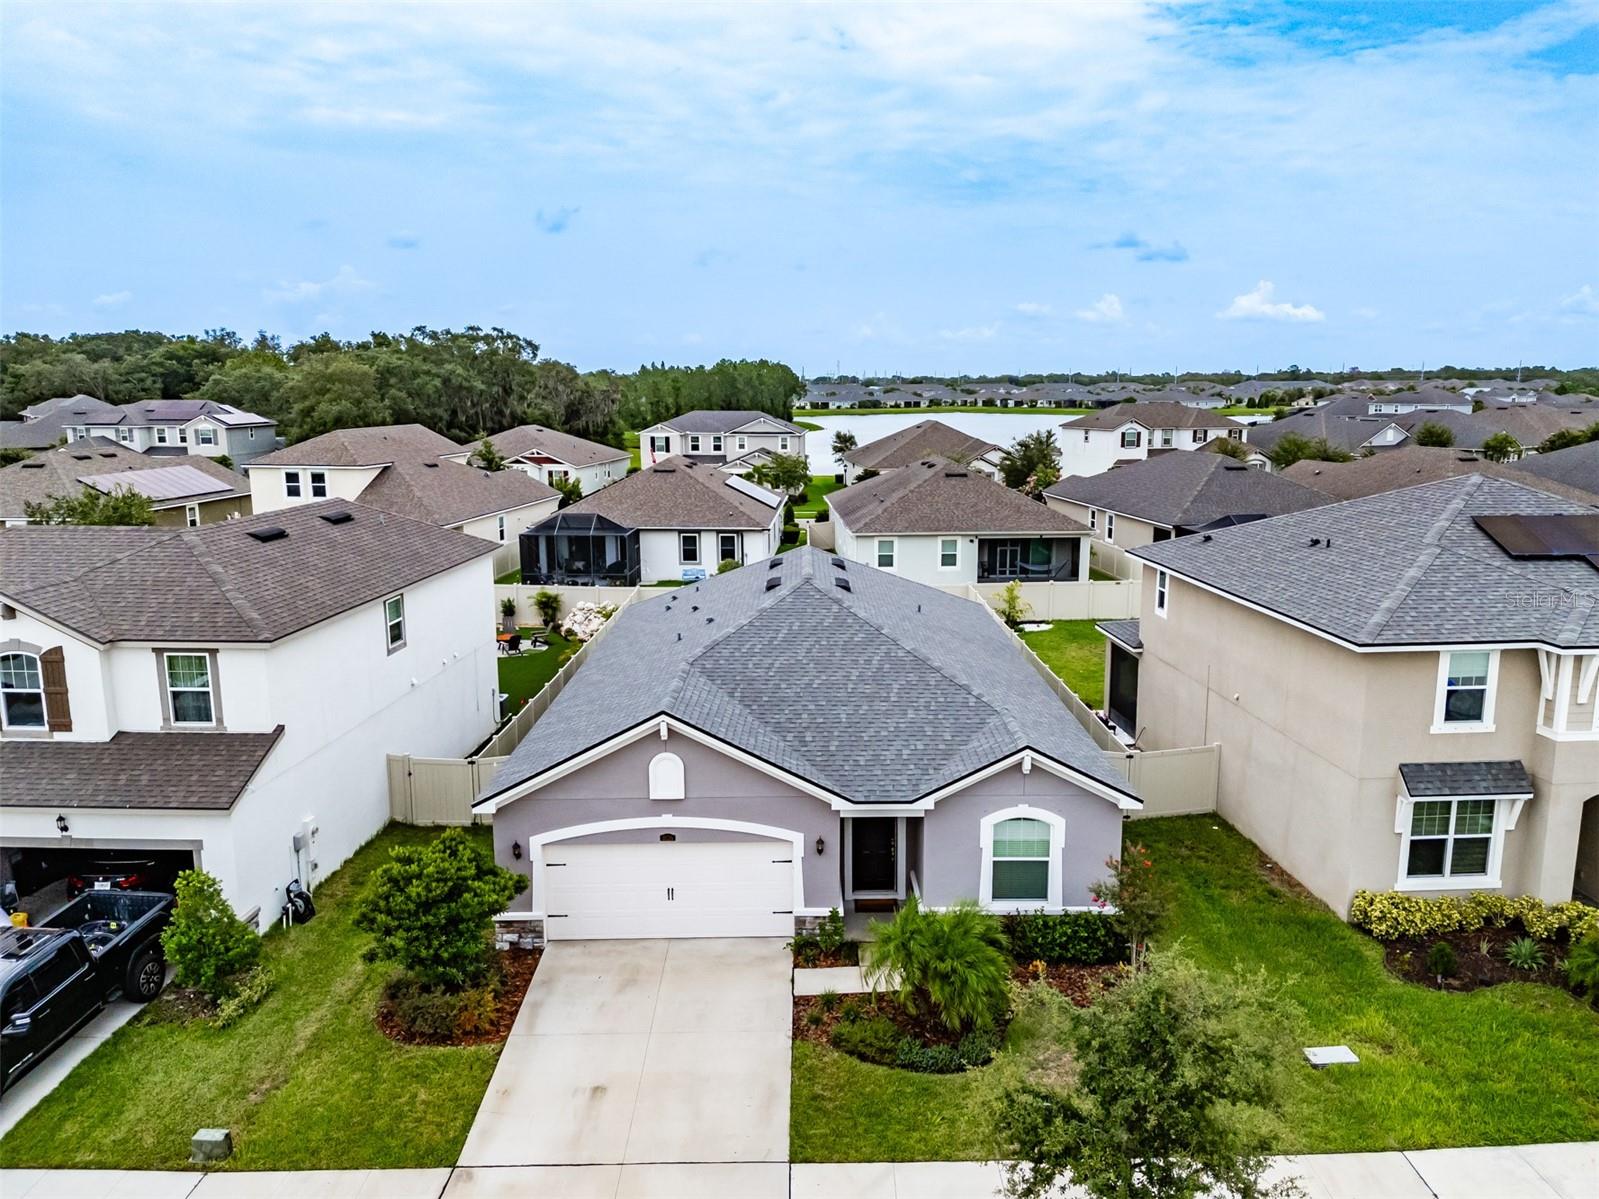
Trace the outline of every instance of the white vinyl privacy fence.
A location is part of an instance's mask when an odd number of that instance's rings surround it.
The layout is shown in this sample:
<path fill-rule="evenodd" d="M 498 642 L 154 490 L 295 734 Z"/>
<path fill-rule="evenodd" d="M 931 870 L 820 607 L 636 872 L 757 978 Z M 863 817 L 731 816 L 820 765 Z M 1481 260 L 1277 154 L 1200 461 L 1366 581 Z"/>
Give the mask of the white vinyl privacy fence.
<path fill-rule="evenodd" d="M 1136 580 L 1085 580 L 1069 582 L 1020 582 L 1019 589 L 1021 598 L 1029 607 L 1028 620 L 1130 619 L 1138 616 L 1140 609 L 1140 583 Z M 941 590 L 975 599 L 992 606 L 1008 585 L 1002 582 L 943 586 Z"/>

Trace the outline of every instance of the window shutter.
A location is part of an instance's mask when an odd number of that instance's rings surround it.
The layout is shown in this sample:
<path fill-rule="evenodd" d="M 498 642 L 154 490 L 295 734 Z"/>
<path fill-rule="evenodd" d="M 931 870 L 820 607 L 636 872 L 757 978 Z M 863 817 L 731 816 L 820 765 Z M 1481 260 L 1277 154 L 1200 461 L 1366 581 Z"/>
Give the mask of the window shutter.
<path fill-rule="evenodd" d="M 63 649 L 58 646 L 44 651 L 39 657 L 47 715 L 47 727 L 50 732 L 72 732 L 72 725 Z"/>

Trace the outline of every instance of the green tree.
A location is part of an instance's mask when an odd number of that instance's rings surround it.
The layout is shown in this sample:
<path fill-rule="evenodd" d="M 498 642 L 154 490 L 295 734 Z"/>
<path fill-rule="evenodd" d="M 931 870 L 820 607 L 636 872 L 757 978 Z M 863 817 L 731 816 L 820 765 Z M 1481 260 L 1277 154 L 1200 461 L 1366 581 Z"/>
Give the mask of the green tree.
<path fill-rule="evenodd" d="M 1219 454 L 1242 461 L 1249 457 L 1249 450 L 1243 442 L 1227 437 L 1220 437 L 1210 440 L 1204 448 L 1213 453 Z"/>
<path fill-rule="evenodd" d="M 831 441 L 831 451 L 835 461 L 841 470 L 847 467 L 846 456 L 858 447 L 856 435 L 846 430 L 838 430 L 833 435 Z"/>
<path fill-rule="evenodd" d="M 1031 606 L 1022 596 L 1020 580 L 1012 579 L 995 598 L 994 607 L 1004 623 L 1014 630 L 1032 610 Z"/>
<path fill-rule="evenodd" d="M 1444 424 L 1434 421 L 1428 421 L 1420 425 L 1412 436 L 1417 445 L 1433 447 L 1448 447 L 1455 445 L 1455 437 L 1452 431 Z"/>
<path fill-rule="evenodd" d="M 426 845 L 395 848 L 390 861 L 374 871 L 355 917 L 355 926 L 375 937 L 367 955 L 373 960 L 392 960 L 426 985 L 454 992 L 479 982 L 487 972 L 491 941 L 492 918 L 528 885 L 525 877 L 499 867 L 458 828 L 450 828 Z"/>
<path fill-rule="evenodd" d="M 939 912 L 923 909 L 913 894 L 889 922 L 873 922 L 873 939 L 863 947 L 867 977 L 875 989 L 881 985 L 892 989 L 904 1009 L 913 1014 L 932 1012 L 953 1032 L 991 1027 L 1005 1007 L 1009 967 L 1005 952 L 1006 943 L 999 920 L 967 900 Z"/>
<path fill-rule="evenodd" d="M 179 986 L 195 988 L 217 1001 L 231 993 L 233 979 L 256 963 L 261 946 L 259 937 L 236 913 L 224 896 L 219 880 L 202 870 L 181 871 L 175 882 L 176 904 L 170 920 L 161 935 L 162 948 Z"/>
<path fill-rule="evenodd" d="M 508 469 L 508 461 L 489 437 L 484 436 L 467 460 L 469 464 L 488 472 L 495 473 Z"/>
<path fill-rule="evenodd" d="M 1125 848 L 1122 857 L 1108 859 L 1106 864 L 1112 871 L 1111 876 L 1094 884 L 1090 890 L 1096 901 L 1112 911 L 1108 919 L 1130 946 L 1132 967 L 1137 971 L 1145 961 L 1150 940 L 1163 923 L 1169 906 L 1167 890 L 1146 849 L 1136 844 Z"/>
<path fill-rule="evenodd" d="M 1552 434 L 1537 446 L 1537 453 L 1549 453 L 1599 440 L 1599 421 L 1583 429 L 1564 429 Z"/>
<path fill-rule="evenodd" d="M 1513 461 L 1520 458 L 1524 451 L 1517 439 L 1509 433 L 1501 431 L 1484 439 L 1481 449 L 1482 456 L 1487 460 L 1498 463 Z"/>
<path fill-rule="evenodd" d="M 1006 486 L 1015 489 L 1024 489 L 1031 484 L 1038 491 L 1049 484 L 1039 484 L 1038 479 L 1053 473 L 1052 482 L 1059 477 L 1059 465 L 1060 451 L 1052 430 L 1041 430 L 1021 436 L 1002 453 L 1001 464 L 1002 477 Z"/>
<path fill-rule="evenodd" d="M 767 461 L 751 468 L 749 475 L 751 481 L 784 495 L 798 495 L 804 493 L 810 481 L 809 463 L 805 457 L 795 454 L 773 453 Z"/>
<path fill-rule="evenodd" d="M 1309 438 L 1297 433 L 1289 433 L 1278 440 L 1267 453 L 1275 468 L 1280 471 L 1300 460 L 1314 460 L 1334 462 L 1348 462 L 1353 460 L 1353 455 L 1347 451 L 1333 446 L 1323 437 Z"/>
<path fill-rule="evenodd" d="M 557 509 L 567 507 L 583 498 L 583 493 L 580 480 L 575 477 L 561 478 L 557 477 L 550 480 L 550 485 L 561 494 Z"/>
<path fill-rule="evenodd" d="M 1041 1199 L 1065 1179 L 1093 1199 L 1192 1199 L 1216 1192 L 1252 1199 L 1294 1193 L 1291 1183 L 1264 1183 L 1270 1129 L 1279 1106 L 1286 1066 L 1280 1048 L 1285 1000 L 1264 975 L 1213 979 L 1173 952 L 1153 956 L 1149 967 L 1105 992 L 1068 1027 L 1065 1036 L 1078 1072 L 1072 1089 L 1062 1092 L 1031 1081 L 1008 1089 L 996 1105 L 996 1156 L 1016 1162 L 1007 1169 L 1009 1193 L 1025 1199 Z"/>
<path fill-rule="evenodd" d="M 77 496 L 57 495 L 46 501 L 24 503 L 24 513 L 29 523 L 45 525 L 116 526 L 147 526 L 155 524 L 155 513 L 150 499 L 124 486 L 116 486 L 108 494 L 86 486 Z"/>
<path fill-rule="evenodd" d="M 337 429 L 385 425 L 393 422 L 391 408 L 379 397 L 377 373 L 364 363 L 340 354 L 319 354 L 309 358 L 294 368 L 290 382 L 284 387 L 284 399 L 289 409 L 289 440 L 298 441 Z"/>
<path fill-rule="evenodd" d="M 274 420 L 280 420 L 288 415 L 283 393 L 290 377 L 289 367 L 278 356 L 267 353 L 252 351 L 240 355 L 229 361 L 223 369 L 211 375 L 194 394 L 193 398 L 221 403 Z"/>

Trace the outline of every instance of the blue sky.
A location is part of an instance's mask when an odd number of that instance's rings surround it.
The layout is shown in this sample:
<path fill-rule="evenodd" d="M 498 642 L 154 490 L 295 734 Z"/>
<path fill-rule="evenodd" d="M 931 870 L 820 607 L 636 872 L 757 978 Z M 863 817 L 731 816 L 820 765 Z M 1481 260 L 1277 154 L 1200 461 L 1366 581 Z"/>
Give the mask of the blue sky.
<path fill-rule="evenodd" d="M 1599 0 L 1548 3 L 909 5 L 98 5 L 9 1 L 0 22 L 0 327 L 53 333 L 123 327 L 351 336 L 420 324 L 512 327 L 581 369 L 750 356 L 778 357 L 809 373 L 1157 370 L 1599 361 Z"/>

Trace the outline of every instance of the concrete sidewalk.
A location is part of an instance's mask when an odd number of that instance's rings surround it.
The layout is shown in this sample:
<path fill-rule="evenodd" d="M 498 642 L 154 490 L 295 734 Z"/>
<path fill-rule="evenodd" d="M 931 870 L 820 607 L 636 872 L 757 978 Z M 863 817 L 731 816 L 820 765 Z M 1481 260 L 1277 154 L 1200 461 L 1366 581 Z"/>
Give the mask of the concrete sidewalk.
<path fill-rule="evenodd" d="M 784 1166 L 778 1163 L 692 1163 L 552 1167 L 544 1166 L 418 1170 L 198 1174 L 178 1172 L 0 1170 L 0 1195 L 5 1199 L 814 1199 L 988 1199 L 999 1194 L 1002 1168 L 990 1163 L 924 1162 Z M 1274 1171 L 1298 1179 L 1307 1199 L 1595 1199 L 1599 1194 L 1599 1141 L 1515 1147 L 1293 1156 L 1275 1159 Z"/>

